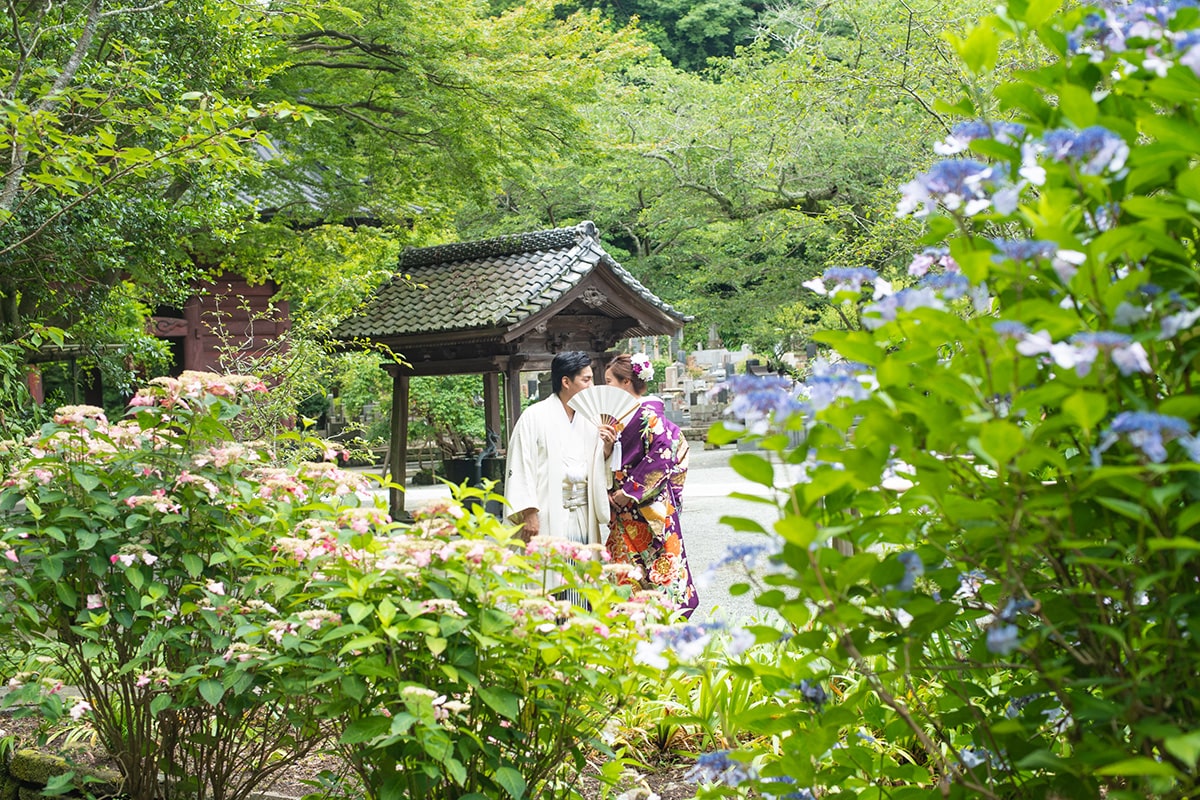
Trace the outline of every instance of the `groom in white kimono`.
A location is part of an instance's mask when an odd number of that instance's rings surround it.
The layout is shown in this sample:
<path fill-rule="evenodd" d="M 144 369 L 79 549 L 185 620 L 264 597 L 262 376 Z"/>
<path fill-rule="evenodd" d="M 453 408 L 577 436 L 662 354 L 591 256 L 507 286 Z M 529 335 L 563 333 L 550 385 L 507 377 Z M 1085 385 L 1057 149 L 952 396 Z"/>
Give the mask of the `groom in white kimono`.
<path fill-rule="evenodd" d="M 524 525 L 520 535 L 526 541 L 537 535 L 564 538 L 581 543 L 602 543 L 601 530 L 607 530 L 609 516 L 607 454 L 611 452 L 615 431 L 607 426 L 598 429 L 567 405 L 573 396 L 594 383 L 590 357 L 584 352 L 570 351 L 557 354 L 551 364 L 553 395 L 528 407 L 519 418 L 511 436 L 507 453 L 507 478 L 504 488 L 506 498 L 513 511 L 509 518 Z"/>

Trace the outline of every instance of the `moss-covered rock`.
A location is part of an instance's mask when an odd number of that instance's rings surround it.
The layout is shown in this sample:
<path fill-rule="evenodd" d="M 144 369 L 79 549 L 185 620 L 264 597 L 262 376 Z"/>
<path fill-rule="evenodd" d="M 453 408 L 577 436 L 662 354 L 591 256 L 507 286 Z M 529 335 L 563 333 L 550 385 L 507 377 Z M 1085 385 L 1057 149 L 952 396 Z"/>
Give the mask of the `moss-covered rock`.
<path fill-rule="evenodd" d="M 113 770 L 80 767 L 59 756 L 31 749 L 21 749 L 14 752 L 8 765 L 10 781 L 19 781 L 24 787 L 43 787 L 54 777 L 74 770 L 76 776 L 75 783 L 81 787 L 86 780 L 90 792 L 99 796 L 115 794 L 120 791 L 121 775 Z M 36 792 L 36 796 L 40 797 L 40 788 Z M 0 800 L 12 800 L 1 796 Z"/>

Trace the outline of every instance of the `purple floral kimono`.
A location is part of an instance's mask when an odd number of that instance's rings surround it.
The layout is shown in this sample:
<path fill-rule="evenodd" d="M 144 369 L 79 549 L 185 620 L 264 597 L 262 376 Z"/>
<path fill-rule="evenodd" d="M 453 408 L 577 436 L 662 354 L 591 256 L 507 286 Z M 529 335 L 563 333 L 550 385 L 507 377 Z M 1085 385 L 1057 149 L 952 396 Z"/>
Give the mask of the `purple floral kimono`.
<path fill-rule="evenodd" d="M 624 582 L 664 592 L 688 618 L 698 605 L 698 597 L 688 564 L 680 527 L 681 495 L 688 464 L 688 445 L 678 427 L 666 419 L 662 400 L 649 396 L 642 399 L 641 408 L 633 415 L 620 434 L 622 463 L 614 476 L 614 489 L 623 489 L 635 502 L 622 509 L 613 504 L 607 548 L 614 561 L 639 567 L 641 579 L 627 578 Z"/>

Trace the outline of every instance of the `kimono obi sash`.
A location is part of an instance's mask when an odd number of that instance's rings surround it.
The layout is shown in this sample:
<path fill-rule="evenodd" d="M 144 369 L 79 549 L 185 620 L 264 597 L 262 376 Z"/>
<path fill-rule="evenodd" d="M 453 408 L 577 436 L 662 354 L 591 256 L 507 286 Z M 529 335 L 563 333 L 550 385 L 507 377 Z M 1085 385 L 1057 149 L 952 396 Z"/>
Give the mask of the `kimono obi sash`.
<path fill-rule="evenodd" d="M 567 478 L 563 480 L 562 489 L 562 498 L 563 508 L 570 509 L 586 506 L 587 502 L 587 481 L 574 482 Z"/>

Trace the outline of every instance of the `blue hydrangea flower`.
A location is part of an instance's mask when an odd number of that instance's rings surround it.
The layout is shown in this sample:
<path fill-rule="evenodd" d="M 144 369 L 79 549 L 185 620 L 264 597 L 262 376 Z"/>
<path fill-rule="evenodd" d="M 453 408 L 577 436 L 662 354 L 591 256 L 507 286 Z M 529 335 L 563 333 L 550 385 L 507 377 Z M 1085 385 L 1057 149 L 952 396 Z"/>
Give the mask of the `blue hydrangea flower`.
<path fill-rule="evenodd" d="M 809 702 L 820 712 L 828 699 L 826 691 L 816 682 L 803 679 L 796 686 L 803 698 Z"/>
<path fill-rule="evenodd" d="M 1121 175 L 1129 154 L 1129 145 L 1121 136 L 1101 126 L 1092 126 L 1083 130 L 1058 129 L 1045 132 L 1039 141 L 1026 144 L 1023 148 L 1021 175 L 1037 186 L 1045 182 L 1045 169 L 1039 165 L 1039 159 L 1044 157 L 1053 162 L 1072 165 L 1080 174 L 1095 176 L 1104 174 Z"/>
<path fill-rule="evenodd" d="M 1017 615 L 1022 612 L 1033 608 L 1036 604 L 1031 600 L 1026 599 L 1018 600 L 1014 598 L 1010 598 L 1004 607 L 999 613 L 998 618 L 1003 621 L 1009 623 L 1014 622 Z"/>
<path fill-rule="evenodd" d="M 809 789 L 799 789 L 793 788 L 796 780 L 787 776 L 764 778 L 763 783 L 782 783 L 788 785 L 788 789 L 781 789 L 787 794 L 781 794 L 775 791 L 770 786 L 762 787 L 762 791 L 765 796 L 776 798 L 780 800 L 814 800 L 815 797 Z"/>
<path fill-rule="evenodd" d="M 1025 135 L 1025 128 L 1022 124 L 1007 122 L 989 122 L 980 120 L 957 123 L 945 140 L 934 145 L 934 151 L 940 155 L 953 155 L 967 150 L 971 142 L 981 139 L 991 139 L 1001 143 L 1010 145 L 1017 144 Z"/>
<path fill-rule="evenodd" d="M 702 754 L 697 757 L 696 763 L 685 777 L 689 782 L 705 784 L 722 784 L 733 787 L 756 778 L 756 771 L 750 764 L 732 759 L 728 750 L 723 750 Z"/>
<path fill-rule="evenodd" d="M 665 626 L 655 631 L 650 641 L 638 642 L 634 656 L 635 661 L 660 669 L 666 669 L 670 664 L 664 655 L 668 652 L 673 652 L 680 661 L 690 661 L 702 655 L 712 639 L 713 633 L 723 629 L 723 625 L 713 622 L 699 624 L 688 624 Z"/>
<path fill-rule="evenodd" d="M 709 393 L 714 394 L 721 389 L 726 389 L 734 396 L 725 413 L 744 423 L 752 432 L 761 433 L 765 431 L 772 420 L 778 425 L 782 425 L 790 416 L 808 411 L 808 407 L 797 399 L 791 379 L 780 376 L 735 375 L 715 386 Z"/>
<path fill-rule="evenodd" d="M 1086 261 L 1086 255 L 1078 251 L 1063 249 L 1055 242 L 1044 240 L 1018 240 L 995 238 L 991 240 L 1000 252 L 992 258 L 997 264 L 1006 259 L 1021 262 L 1040 260 L 1049 261 L 1062 283 L 1068 283 L 1077 271 L 1078 266 Z"/>
<path fill-rule="evenodd" d="M 1200 318 L 1200 307 L 1180 312 L 1163 318 L 1161 322 L 1161 331 L 1158 338 L 1164 340 L 1172 338 L 1183 332 L 1190 330 Z"/>
<path fill-rule="evenodd" d="M 966 295 L 971 290 L 971 282 L 964 274 L 953 272 L 927 275 L 919 283 L 920 288 L 931 288 L 947 300 L 954 300 Z"/>
<path fill-rule="evenodd" d="M 900 311 L 910 312 L 922 308 L 929 308 L 940 311 L 946 309 L 943 299 L 935 288 L 928 286 L 921 286 L 913 288 L 907 288 L 883 298 L 879 302 L 867 305 L 863 308 L 862 324 L 866 329 L 875 330 L 897 319 Z"/>
<path fill-rule="evenodd" d="M 986 751 L 976 752 L 974 748 L 963 748 L 959 753 L 961 764 L 967 769 L 974 769 L 987 763 L 988 759 Z"/>
<path fill-rule="evenodd" d="M 1016 624 L 996 624 L 988 628 L 985 641 L 986 647 L 991 652 L 1003 656 L 1008 655 L 1020 647 L 1020 634 Z"/>
<path fill-rule="evenodd" d="M 999 320 L 992 325 L 993 329 L 1001 338 L 1018 339 L 1029 333 L 1027 326 L 1020 322 L 1011 320 Z"/>
<path fill-rule="evenodd" d="M 1113 229 L 1116 225 L 1120 212 L 1120 207 L 1118 203 L 1113 202 L 1100 205 L 1093 212 L 1090 217 L 1094 228 L 1098 232 L 1104 232 Z"/>
<path fill-rule="evenodd" d="M 748 570 L 753 569 L 763 560 L 767 560 L 781 552 L 778 540 L 768 544 L 737 544 L 728 546 L 723 557 L 713 564 L 713 569 L 717 569 L 734 564 L 740 564 Z"/>
<path fill-rule="evenodd" d="M 1192 460 L 1200 463 L 1200 442 L 1190 434 L 1190 425 L 1182 418 L 1150 412 L 1128 411 L 1117 414 L 1091 456 L 1093 464 L 1099 466 L 1100 455 L 1118 441 L 1124 439 L 1153 463 L 1161 463 L 1167 459 L 1166 443 L 1178 439 Z"/>
<path fill-rule="evenodd" d="M 1027 261 L 1037 259 L 1051 259 L 1058 249 L 1056 242 L 1045 240 L 1018 240 L 998 238 L 993 238 L 992 243 L 999 249 L 999 254 L 992 260 L 999 261 L 1006 258 L 1018 261 Z"/>
<path fill-rule="evenodd" d="M 923 575 L 925 571 L 923 563 L 916 551 L 906 551 L 898 554 L 896 558 L 904 566 L 904 574 L 899 584 L 895 585 L 898 590 L 907 592 L 913 589 L 915 580 Z"/>
<path fill-rule="evenodd" d="M 1081 378 L 1090 373 L 1093 364 L 1101 352 L 1106 353 L 1121 373 L 1126 376 L 1135 373 L 1150 373 L 1152 369 L 1145 348 L 1126 334 L 1110 331 L 1083 332 L 1072 336 L 1069 341 L 1055 343 L 1046 330 L 1024 335 L 1017 346 L 1017 352 L 1026 356 L 1048 354 L 1055 364 L 1065 369 L 1074 369 Z"/>
<path fill-rule="evenodd" d="M 994 209 L 1000 213 L 1011 213 L 1016 207 L 1020 188 L 1009 183 L 1006 169 L 1001 165 L 990 165 L 970 159 L 951 159 L 934 165 L 932 169 L 901 186 L 902 197 L 897 206 L 897 216 L 925 216 L 933 212 L 939 204 L 952 212 L 959 212 L 969 217 Z"/>
<path fill-rule="evenodd" d="M 1005 709 L 1005 716 L 1010 719 L 1018 717 L 1025 706 L 1037 699 L 1042 695 L 1034 693 L 1014 698 L 1010 700 Z"/>
<path fill-rule="evenodd" d="M 938 266 L 949 272 L 957 272 L 961 268 L 951 255 L 948 247 L 929 247 L 924 249 L 914 257 L 908 268 L 908 273 L 915 277 L 923 277 L 933 266 Z"/>
<path fill-rule="evenodd" d="M 844 293 L 857 295 L 861 292 L 863 284 L 869 284 L 873 286 L 877 295 L 883 291 L 890 291 L 890 285 L 885 281 L 881 281 L 876 271 L 866 267 L 832 267 L 825 270 L 820 278 L 815 278 L 801 284 L 821 295 L 835 296 Z"/>
<path fill-rule="evenodd" d="M 848 399 L 852 401 L 864 400 L 870 396 L 872 390 L 860 376 L 844 370 L 832 370 L 828 371 L 814 371 L 800 388 L 813 409 L 819 411 L 828 407 L 841 399 Z"/>

